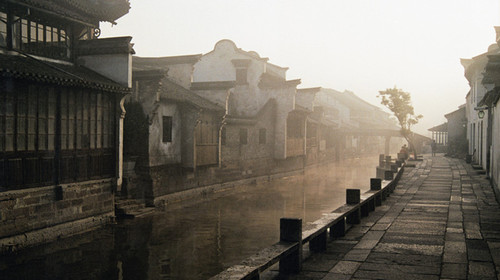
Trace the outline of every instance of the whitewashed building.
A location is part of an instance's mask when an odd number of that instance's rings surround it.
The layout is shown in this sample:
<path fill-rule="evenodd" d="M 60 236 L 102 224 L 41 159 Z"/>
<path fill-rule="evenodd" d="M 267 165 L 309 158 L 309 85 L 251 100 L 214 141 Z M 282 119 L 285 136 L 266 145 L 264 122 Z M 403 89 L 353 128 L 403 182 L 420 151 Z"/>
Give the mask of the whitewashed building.
<path fill-rule="evenodd" d="M 488 107 L 480 104 L 485 95 L 488 91 L 488 89 L 483 82 L 485 68 L 488 62 L 488 56 L 500 53 L 499 52 L 499 48 L 497 44 L 493 44 L 488 49 L 488 51 L 470 59 L 461 59 L 461 62 L 464 68 L 466 77 L 470 86 L 470 90 L 466 97 L 467 138 L 469 145 L 468 151 L 471 156 L 472 154 L 472 161 L 481 166 L 485 171 L 489 163 L 488 157 L 490 146 L 487 142 L 487 134 L 489 118 Z"/>

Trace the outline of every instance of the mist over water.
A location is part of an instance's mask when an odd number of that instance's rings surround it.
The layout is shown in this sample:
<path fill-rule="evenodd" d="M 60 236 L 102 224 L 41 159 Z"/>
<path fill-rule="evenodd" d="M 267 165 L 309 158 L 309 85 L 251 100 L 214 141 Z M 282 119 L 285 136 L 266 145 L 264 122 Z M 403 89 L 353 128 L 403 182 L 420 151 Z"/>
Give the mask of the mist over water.
<path fill-rule="evenodd" d="M 153 215 L 126 221 L 110 227 L 71 239 L 30 249 L 8 256 L 0 257 L 0 275 L 33 275 L 37 277 L 23 277 L 27 279 L 40 279 L 40 275 L 44 275 L 43 279 L 88 279 L 90 274 L 95 279 L 206 279 L 256 253 L 279 240 L 279 219 L 283 217 L 301 218 L 304 225 L 320 218 L 322 214 L 330 212 L 345 203 L 345 188 L 360 188 L 362 192 L 369 190 L 369 178 L 376 176 L 375 168 L 378 163 L 378 155 L 369 158 L 352 159 L 307 169 L 303 175 L 295 175 L 268 182 L 238 187 L 233 190 L 217 193 L 196 201 L 186 201 L 169 206 Z"/>

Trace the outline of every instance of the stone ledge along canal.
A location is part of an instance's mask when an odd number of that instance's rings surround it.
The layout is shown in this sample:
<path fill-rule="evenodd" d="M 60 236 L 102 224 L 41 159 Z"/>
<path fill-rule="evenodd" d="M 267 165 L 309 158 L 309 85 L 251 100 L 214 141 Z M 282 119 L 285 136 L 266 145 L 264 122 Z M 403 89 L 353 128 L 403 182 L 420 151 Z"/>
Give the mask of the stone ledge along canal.
<path fill-rule="evenodd" d="M 345 203 L 345 188 L 360 188 L 362 193 L 369 189 L 369 179 L 375 176 L 378 156 L 343 160 L 308 169 L 303 174 L 286 177 L 272 181 L 237 187 L 231 190 L 209 195 L 202 199 L 174 203 L 150 215 L 125 221 L 83 234 L 54 242 L 0 256 L 0 279 L 206 279 L 256 253 L 279 240 L 279 219 L 283 217 L 301 218 L 304 225 L 320 218 L 322 214 L 330 212 Z"/>

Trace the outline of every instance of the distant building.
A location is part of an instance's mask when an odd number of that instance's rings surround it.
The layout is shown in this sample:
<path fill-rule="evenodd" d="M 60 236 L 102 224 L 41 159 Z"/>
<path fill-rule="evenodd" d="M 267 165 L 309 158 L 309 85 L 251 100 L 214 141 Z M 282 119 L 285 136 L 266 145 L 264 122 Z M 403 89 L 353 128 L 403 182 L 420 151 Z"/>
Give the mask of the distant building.
<path fill-rule="evenodd" d="M 466 107 L 464 103 L 456 110 L 445 115 L 447 122 L 447 133 L 448 137 L 447 148 L 447 154 L 454 157 L 464 158 L 467 153 L 468 148 L 466 136 L 467 125 L 466 112 Z"/>
<path fill-rule="evenodd" d="M 133 93 L 126 100 L 127 117 L 125 121 L 124 144 L 124 154 L 126 162 L 135 164 L 134 168 L 137 178 L 126 173 L 126 191 L 128 196 L 137 199 L 144 199 L 147 204 L 155 204 L 155 199 L 162 196 L 198 186 L 198 183 L 194 184 L 187 178 L 199 168 L 209 166 L 219 166 L 219 135 L 225 108 L 209 101 L 188 90 L 193 64 L 199 60 L 199 55 L 188 56 L 151 58 L 133 57 Z"/>
<path fill-rule="evenodd" d="M 301 80 L 286 80 L 286 68 L 269 63 L 267 58 L 263 58 L 253 51 L 248 52 L 236 47 L 235 43 L 229 40 L 222 40 L 216 43 L 214 50 L 202 56 L 199 62 L 195 63 L 191 88 L 200 96 L 222 106 L 227 110 L 221 132 L 221 166 L 244 177 L 260 174 L 267 174 L 283 170 L 281 166 L 293 166 L 297 169 L 302 168 L 306 142 L 306 116 L 311 112 L 295 105 L 296 89 Z"/>
<path fill-rule="evenodd" d="M 108 222 L 114 215 L 114 202 L 112 190 L 121 184 L 121 133 L 119 129 L 123 114 L 119 105 L 124 95 L 130 92 L 131 80 L 130 61 L 133 51 L 130 37 L 99 39 L 99 21 L 113 22 L 129 12 L 129 2 L 125 0 L 104 1 L 100 0 L 60 1 L 22 0 L 18 1 L 1 1 L 0 6 L 0 214 L 0 245 L 2 250 L 12 246 L 24 246 L 84 230 L 89 227 Z"/>
<path fill-rule="evenodd" d="M 485 169 L 488 163 L 488 156 L 489 150 L 487 146 L 487 127 L 489 120 L 489 115 L 486 107 L 480 106 L 480 102 L 488 91 L 483 82 L 483 77 L 488 59 L 490 55 L 498 54 L 500 50 L 497 44 L 493 44 L 488 49 L 488 51 L 470 59 L 461 59 L 465 74 L 470 86 L 470 90 L 466 97 L 467 138 L 469 145 L 468 153 L 472 156 L 472 160 L 477 164 L 481 166 Z M 482 110 L 485 114 L 480 118 L 479 113 Z"/>
<path fill-rule="evenodd" d="M 437 145 L 442 146 L 446 146 L 448 143 L 448 123 L 443 123 L 441 124 L 433 127 L 427 130 L 430 131 L 432 135 L 431 137 L 432 141 L 435 141 Z M 440 150 L 443 151 L 443 149 Z"/>
<path fill-rule="evenodd" d="M 497 197 L 500 197 L 500 122 L 500 110 L 499 106 L 500 92 L 500 51 L 492 51 L 487 54 L 488 61 L 485 67 L 482 82 L 487 91 L 477 105 L 478 107 L 478 117 L 484 114 L 483 118 L 487 124 L 485 142 L 486 148 L 488 152 L 486 166 L 484 166 L 494 187 Z M 500 27 L 495 27 L 496 34 L 497 50 L 500 43 Z M 492 46 L 490 49 L 494 49 Z"/>

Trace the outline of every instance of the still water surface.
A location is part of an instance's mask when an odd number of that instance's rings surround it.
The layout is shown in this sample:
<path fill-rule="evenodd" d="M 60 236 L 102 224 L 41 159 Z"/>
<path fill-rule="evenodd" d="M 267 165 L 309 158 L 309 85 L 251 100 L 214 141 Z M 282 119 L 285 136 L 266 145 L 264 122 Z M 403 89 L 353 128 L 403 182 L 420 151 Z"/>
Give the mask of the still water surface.
<path fill-rule="evenodd" d="M 130 220 L 79 236 L 25 250 L 8 255 L 0 256 L 0 279 L 205 279 L 242 260 L 279 240 L 279 218 L 284 217 L 302 218 L 304 224 L 319 219 L 322 214 L 330 212 L 345 203 L 345 188 L 360 188 L 362 192 L 369 189 L 369 178 L 374 177 L 378 156 L 333 163 L 305 171 L 303 175 L 296 175 L 268 182 L 239 187 L 233 190 L 215 194 L 198 201 L 187 201 L 170 206 L 147 217 Z"/>

